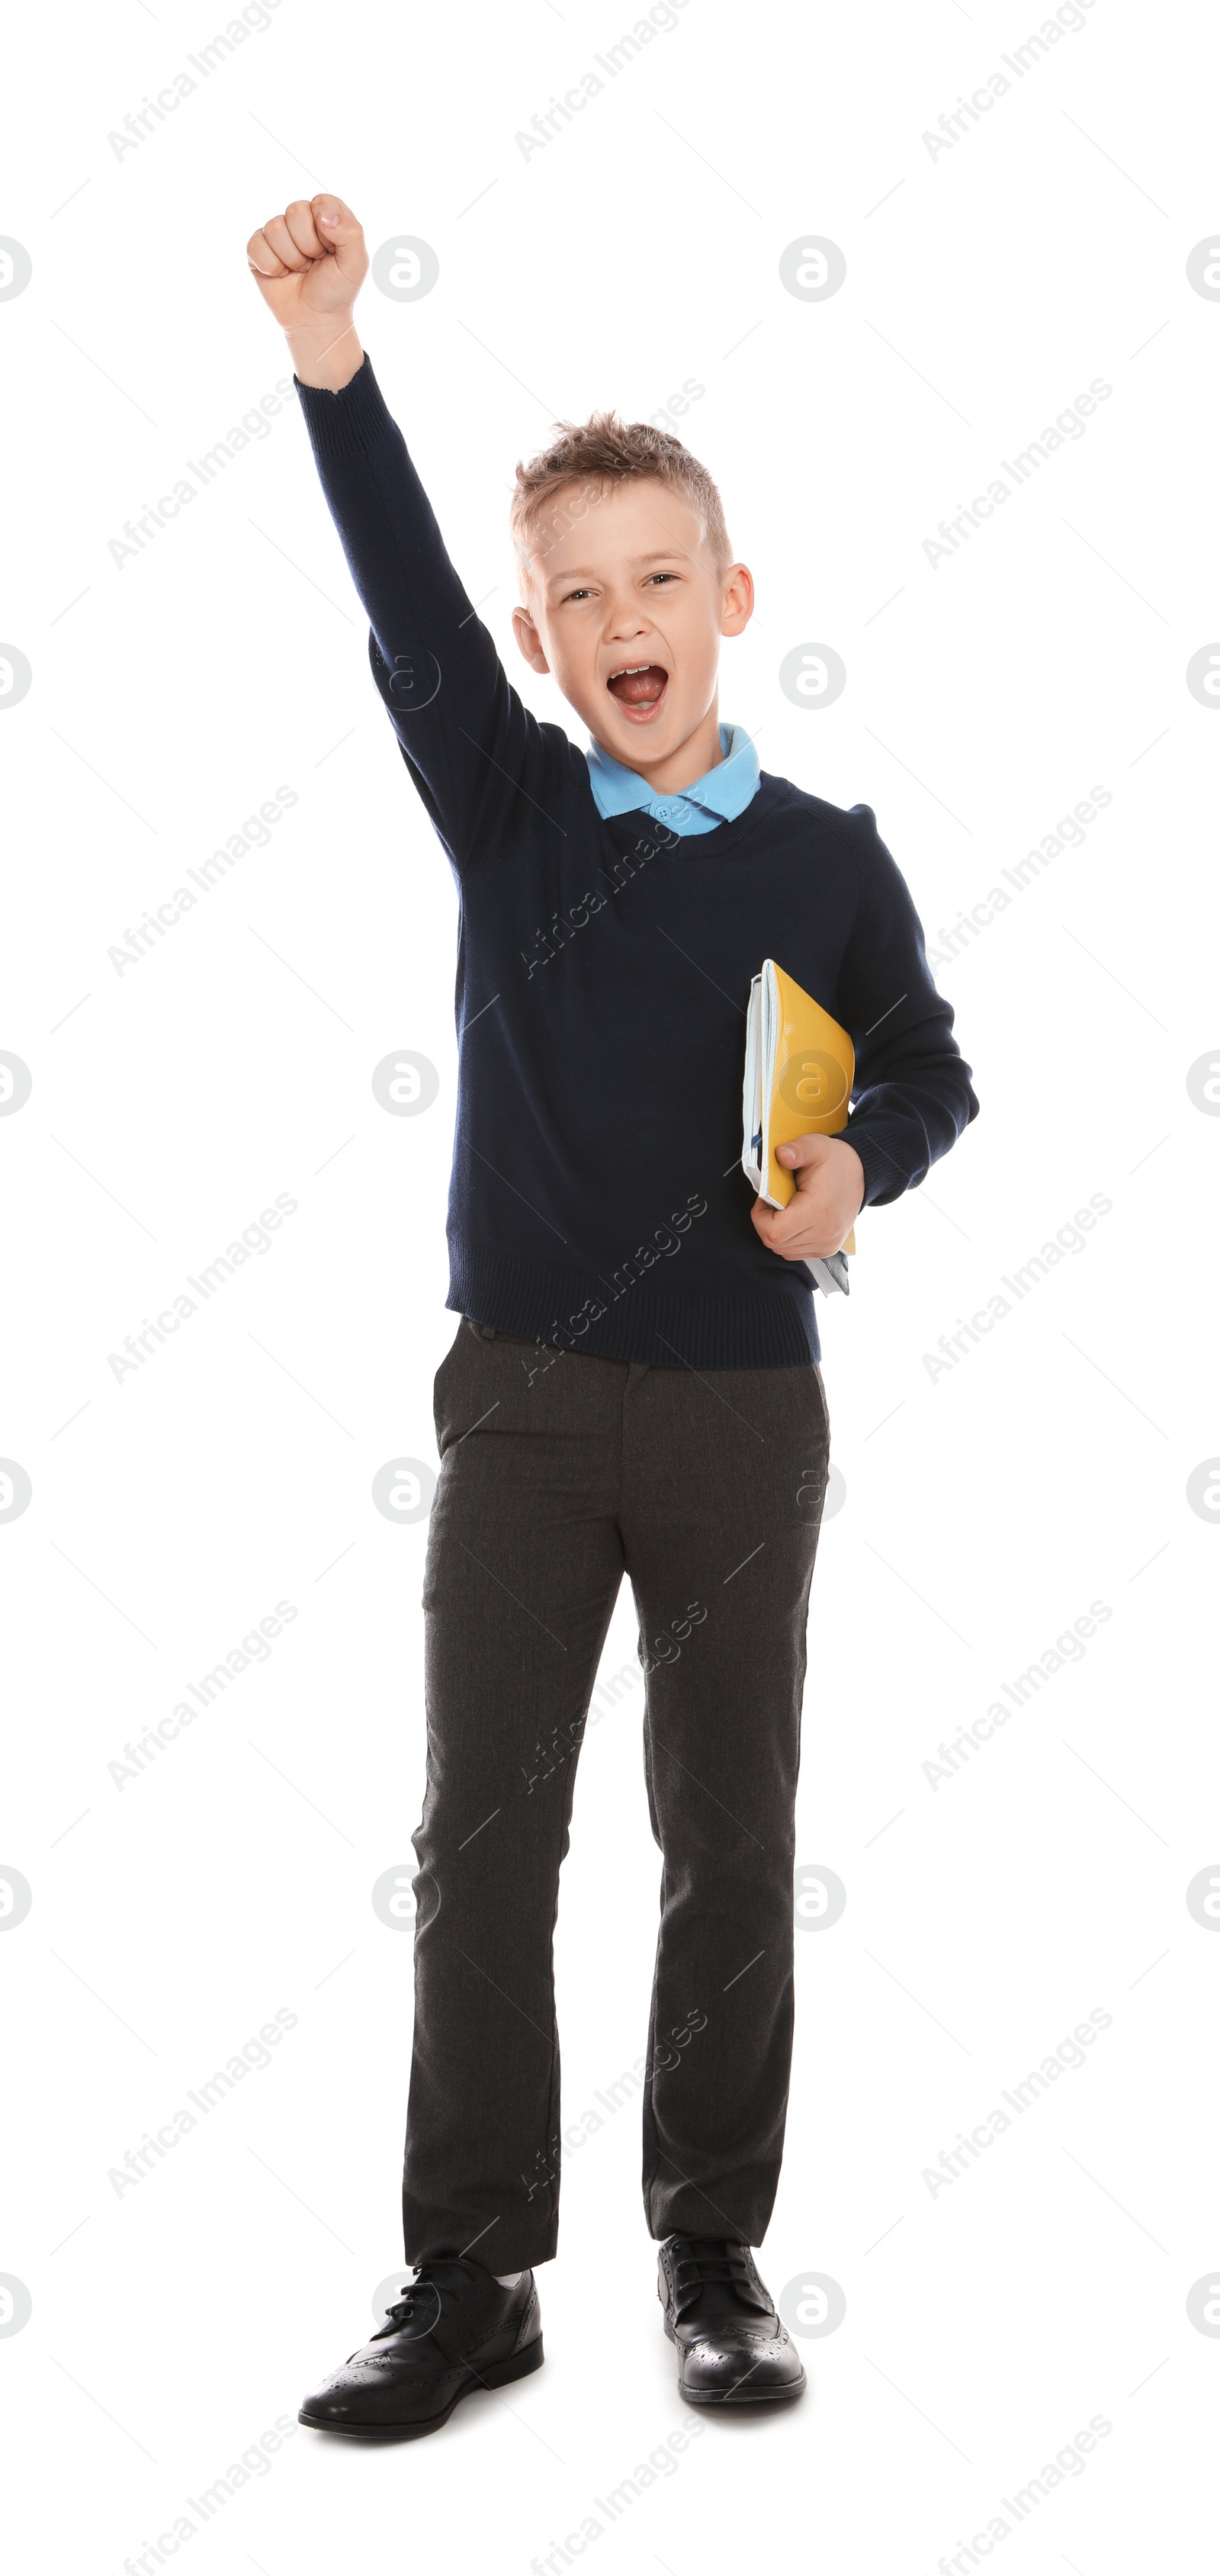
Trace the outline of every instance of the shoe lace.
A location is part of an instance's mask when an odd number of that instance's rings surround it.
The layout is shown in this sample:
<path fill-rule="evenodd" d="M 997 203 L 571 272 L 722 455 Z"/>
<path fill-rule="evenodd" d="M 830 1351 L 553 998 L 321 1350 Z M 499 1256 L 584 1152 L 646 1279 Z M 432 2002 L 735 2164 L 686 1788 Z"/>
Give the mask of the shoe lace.
<path fill-rule="evenodd" d="M 439 2321 L 444 2300 L 458 2298 L 468 2283 L 471 2269 L 456 2258 L 440 2275 L 426 2262 L 413 2266 L 413 2279 L 405 2285 L 398 2299 L 388 2305 L 384 2322 L 371 2340 L 375 2341 L 402 2331 L 407 2326 L 414 2325 L 422 2334 Z"/>
<path fill-rule="evenodd" d="M 669 2244 L 677 2302 L 682 2309 L 692 2303 L 706 2286 L 719 2285 L 753 2291 L 752 2270 L 747 2249 L 734 2241 L 676 2237 Z"/>

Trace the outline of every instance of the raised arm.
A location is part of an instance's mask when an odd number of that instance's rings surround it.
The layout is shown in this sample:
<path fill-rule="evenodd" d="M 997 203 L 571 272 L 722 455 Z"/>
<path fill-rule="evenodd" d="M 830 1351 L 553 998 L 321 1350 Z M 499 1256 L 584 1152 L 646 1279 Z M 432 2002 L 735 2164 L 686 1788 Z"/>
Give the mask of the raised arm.
<path fill-rule="evenodd" d="M 370 663 L 416 785 L 457 870 L 494 849 L 511 822 L 519 792 L 548 809 L 572 753 L 559 727 L 540 728 L 507 680 L 490 634 L 477 617 L 444 545 L 434 514 L 355 332 L 354 303 L 370 264 L 360 223 L 340 199 L 325 194 L 293 203 L 252 235 L 246 256 L 264 299 L 285 331 L 319 474 L 370 628 Z"/>

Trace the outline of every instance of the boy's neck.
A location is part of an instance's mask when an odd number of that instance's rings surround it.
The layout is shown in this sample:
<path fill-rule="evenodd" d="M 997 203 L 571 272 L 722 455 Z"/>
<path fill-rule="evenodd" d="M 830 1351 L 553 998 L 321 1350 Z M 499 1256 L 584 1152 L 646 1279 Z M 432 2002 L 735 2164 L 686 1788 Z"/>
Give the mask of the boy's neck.
<path fill-rule="evenodd" d="M 680 793 L 723 762 L 725 756 L 720 743 L 717 699 L 705 717 L 679 748 L 658 761 L 637 758 L 620 764 L 639 774 L 655 794 Z M 598 746 L 609 758 L 620 759 L 620 755 L 602 742 Z"/>

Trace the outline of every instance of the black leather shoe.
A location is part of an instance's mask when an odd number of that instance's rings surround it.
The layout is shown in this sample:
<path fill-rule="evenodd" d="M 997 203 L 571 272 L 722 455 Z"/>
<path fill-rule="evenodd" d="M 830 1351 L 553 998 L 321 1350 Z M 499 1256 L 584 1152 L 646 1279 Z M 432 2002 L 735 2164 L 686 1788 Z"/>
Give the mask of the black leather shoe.
<path fill-rule="evenodd" d="M 691 2403 L 705 2405 L 785 2402 L 802 2395 L 807 2375 L 755 2267 L 748 2248 L 737 2241 L 673 2235 L 661 2244 L 659 2258 L 659 2294 L 665 2306 L 665 2331 L 679 2349 L 679 2392 Z"/>
<path fill-rule="evenodd" d="M 443 2427 L 459 2400 L 476 2389 L 501 2387 L 539 2368 L 544 2359 L 539 2304 L 532 2271 L 526 2270 L 514 2288 L 507 2288 L 470 2258 L 439 2257 L 414 2269 L 414 2277 L 389 2309 L 384 2327 L 302 2404 L 298 2421 L 307 2426 L 355 2436 L 411 2440 Z"/>

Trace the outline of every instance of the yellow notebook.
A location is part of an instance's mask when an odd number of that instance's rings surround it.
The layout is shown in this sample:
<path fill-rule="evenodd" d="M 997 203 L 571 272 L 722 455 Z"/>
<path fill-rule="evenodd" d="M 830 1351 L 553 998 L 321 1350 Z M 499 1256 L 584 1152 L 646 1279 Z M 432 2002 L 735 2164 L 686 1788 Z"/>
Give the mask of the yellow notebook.
<path fill-rule="evenodd" d="M 748 1014 L 743 1109 L 743 1167 L 758 1193 L 773 1207 L 787 1206 L 796 1191 L 795 1175 L 775 1160 L 776 1148 L 808 1133 L 835 1134 L 847 1125 L 855 1067 L 854 1049 L 849 1034 L 772 959 L 766 959 L 760 974 L 752 979 Z M 843 1246 L 843 1253 L 855 1252 L 854 1229 Z"/>

